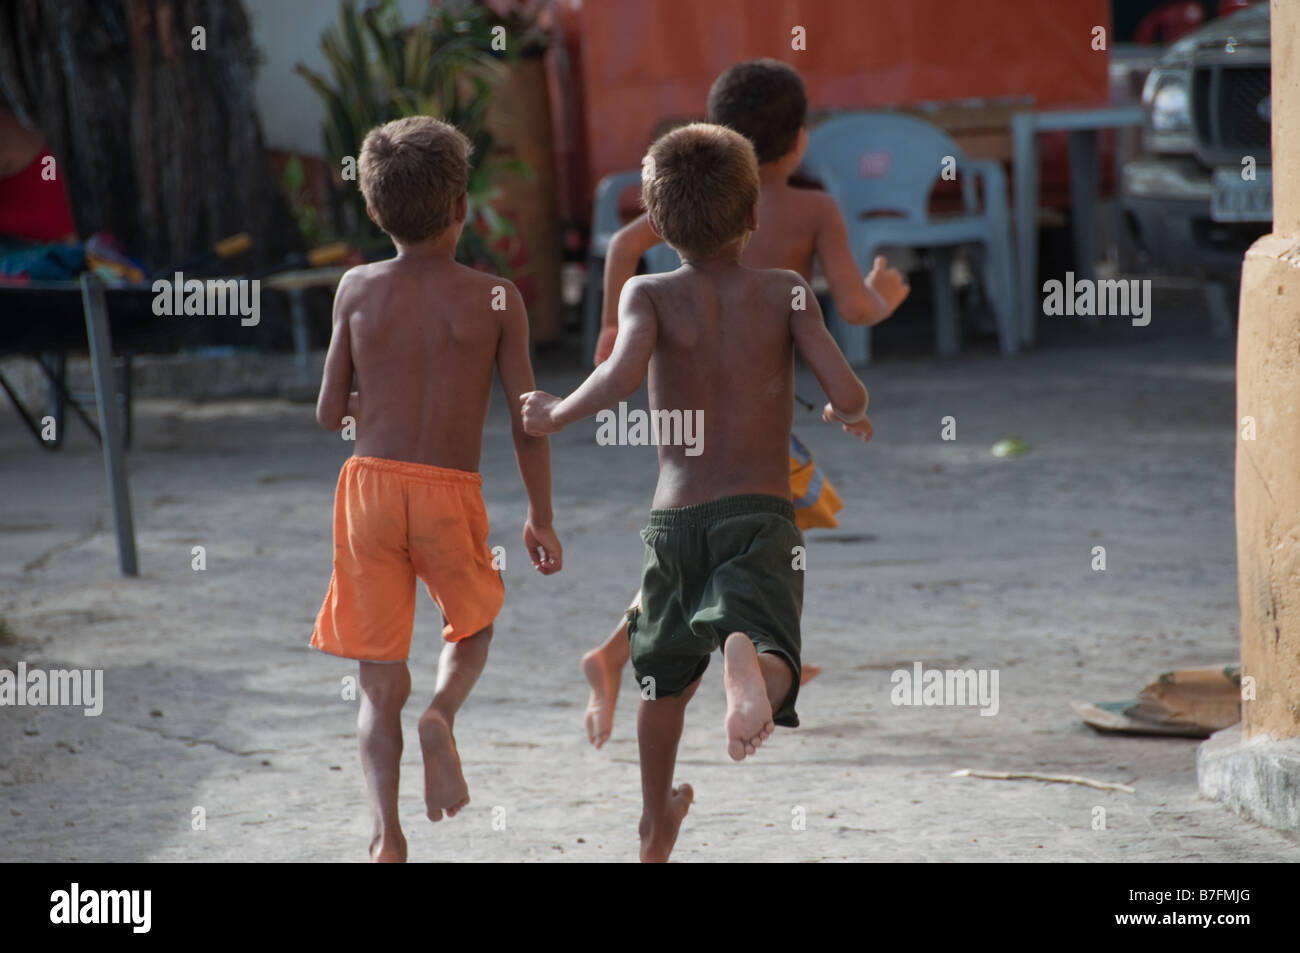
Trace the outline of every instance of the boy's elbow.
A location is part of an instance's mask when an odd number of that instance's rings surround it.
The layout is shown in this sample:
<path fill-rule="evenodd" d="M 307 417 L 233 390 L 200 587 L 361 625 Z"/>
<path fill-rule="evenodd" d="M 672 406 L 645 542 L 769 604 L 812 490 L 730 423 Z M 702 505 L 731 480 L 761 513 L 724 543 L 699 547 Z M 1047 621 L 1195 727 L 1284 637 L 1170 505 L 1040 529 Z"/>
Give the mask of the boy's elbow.
<path fill-rule="evenodd" d="M 610 385 L 616 397 L 620 400 L 629 396 L 638 389 L 643 378 L 643 372 L 639 373 L 633 368 L 620 368 L 611 373 Z"/>
<path fill-rule="evenodd" d="M 341 410 L 329 406 L 324 402 L 318 402 L 316 410 L 316 419 L 321 427 L 330 431 L 339 431 L 343 426 Z"/>
<path fill-rule="evenodd" d="M 606 255 L 606 265 L 621 274 L 630 277 L 635 274 L 641 257 L 652 245 L 648 245 L 636 234 L 631 226 L 626 226 L 612 236 Z"/>
<path fill-rule="evenodd" d="M 630 227 L 625 225 L 611 236 L 606 253 L 608 258 L 617 257 L 621 259 L 631 253 L 633 241 Z"/>

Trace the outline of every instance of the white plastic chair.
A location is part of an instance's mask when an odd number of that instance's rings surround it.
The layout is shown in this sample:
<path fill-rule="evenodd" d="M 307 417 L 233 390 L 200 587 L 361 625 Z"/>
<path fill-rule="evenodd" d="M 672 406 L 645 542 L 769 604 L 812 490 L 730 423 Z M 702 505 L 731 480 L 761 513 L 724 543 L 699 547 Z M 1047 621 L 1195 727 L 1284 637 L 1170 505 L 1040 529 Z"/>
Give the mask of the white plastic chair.
<path fill-rule="evenodd" d="M 865 275 L 882 247 L 908 247 L 930 251 L 936 346 L 938 355 L 949 356 L 960 352 L 960 329 L 950 270 L 952 251 L 958 246 L 970 244 L 982 246 L 984 287 L 995 310 L 1002 353 L 1016 354 L 1020 342 L 1015 326 L 1014 287 L 1005 173 L 997 161 L 967 159 L 953 139 L 941 129 L 920 119 L 895 113 L 863 112 L 841 115 L 816 127 L 811 133 L 803 168 L 822 181 L 839 205 L 847 223 L 852 253 Z M 952 168 L 961 182 L 964 209 L 961 215 L 933 217 L 927 212 L 931 193 L 945 168 Z M 831 329 L 848 358 L 856 364 L 866 363 L 870 354 L 870 328 L 849 325 L 833 313 Z M 983 187 L 983 208 L 977 208 L 975 185 L 978 178 Z M 881 212 L 895 213 L 898 217 L 878 217 Z"/>
<path fill-rule="evenodd" d="M 612 237 L 623 224 L 619 212 L 619 200 L 627 189 L 640 186 L 640 171 L 625 171 L 608 175 L 599 182 L 595 194 L 584 298 L 583 342 L 585 359 L 589 364 L 593 357 L 600 324 L 603 274 L 604 263 Z M 648 274 L 674 270 L 681 265 L 679 255 L 669 246 L 662 243 L 650 249 L 643 257 Z"/>

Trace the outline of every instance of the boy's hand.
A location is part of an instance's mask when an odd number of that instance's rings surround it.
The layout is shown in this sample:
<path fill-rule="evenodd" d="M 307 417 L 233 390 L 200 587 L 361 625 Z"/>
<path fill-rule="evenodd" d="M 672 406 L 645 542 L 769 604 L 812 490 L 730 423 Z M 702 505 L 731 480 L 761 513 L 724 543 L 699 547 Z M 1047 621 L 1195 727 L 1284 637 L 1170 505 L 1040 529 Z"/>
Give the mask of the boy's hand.
<path fill-rule="evenodd" d="M 544 391 L 535 390 L 520 395 L 522 421 L 525 432 L 532 436 L 542 436 L 558 432 L 561 428 L 557 426 L 553 418 L 554 408 L 560 403 L 560 399 Z"/>
<path fill-rule="evenodd" d="M 529 520 L 524 524 L 523 539 L 534 568 L 546 576 L 562 570 L 562 547 L 552 527 L 548 526 L 542 527 L 536 526 Z"/>
<path fill-rule="evenodd" d="M 613 350 L 618 330 L 617 325 L 601 328 L 595 348 L 594 365 L 598 366 L 609 358 Z"/>
<path fill-rule="evenodd" d="M 878 299 L 877 304 L 882 310 L 873 323 L 882 321 L 891 315 L 910 293 L 910 287 L 904 275 L 896 269 L 888 266 L 885 256 L 879 255 L 874 258 L 872 270 L 864 280 L 868 292 Z"/>
<path fill-rule="evenodd" d="M 874 433 L 874 429 L 865 412 L 858 421 L 847 422 L 836 413 L 832 403 L 827 403 L 823 411 L 823 419 L 827 422 L 840 424 L 844 432 L 865 442 L 869 441 Z"/>

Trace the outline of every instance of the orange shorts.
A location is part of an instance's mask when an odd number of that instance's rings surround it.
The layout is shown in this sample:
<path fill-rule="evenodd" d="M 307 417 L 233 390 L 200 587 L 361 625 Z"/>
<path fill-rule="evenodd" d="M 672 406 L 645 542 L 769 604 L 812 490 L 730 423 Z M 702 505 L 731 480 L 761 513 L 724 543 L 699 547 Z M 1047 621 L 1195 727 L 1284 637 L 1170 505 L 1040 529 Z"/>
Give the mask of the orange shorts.
<path fill-rule="evenodd" d="M 477 473 L 373 457 L 351 457 L 343 465 L 336 491 L 334 513 L 334 567 L 328 594 L 317 617 L 310 645 L 327 653 L 362 661 L 401 662 L 409 656 L 418 576 L 444 615 L 443 638 L 452 642 L 475 634 L 494 620 L 503 603 L 504 587 L 487 543 L 488 523 L 481 493 L 481 476 Z"/>

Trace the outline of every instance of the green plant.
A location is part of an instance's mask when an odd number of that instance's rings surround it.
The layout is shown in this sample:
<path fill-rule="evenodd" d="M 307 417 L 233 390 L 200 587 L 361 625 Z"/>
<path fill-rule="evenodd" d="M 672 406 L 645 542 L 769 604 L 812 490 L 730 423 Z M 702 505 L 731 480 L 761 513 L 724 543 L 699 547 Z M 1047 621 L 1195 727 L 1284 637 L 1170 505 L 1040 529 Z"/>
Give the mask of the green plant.
<path fill-rule="evenodd" d="M 432 115 L 460 128 L 473 145 L 468 193 L 469 215 L 457 251 L 458 260 L 503 271 L 507 264 L 497 246 L 515 234 L 512 226 L 491 207 L 499 192 L 494 183 L 501 174 L 530 174 L 522 162 L 494 157 L 492 138 L 485 125 L 494 87 L 505 76 L 505 63 L 490 49 L 490 26 L 484 31 L 475 12 L 471 20 L 457 19 L 448 9 L 438 8 L 427 20 L 408 29 L 394 0 L 378 0 L 358 12 L 356 0 L 342 0 L 338 25 L 324 32 L 320 46 L 330 66 L 330 80 L 300 63 L 295 67 L 325 103 L 327 112 L 324 128 L 325 148 L 340 170 L 348 156 L 355 160 L 365 133 L 374 126 L 411 115 Z M 346 182 L 342 197 L 347 219 L 342 229 L 370 251 L 384 247 L 388 239 L 366 217 L 363 199 L 354 184 Z"/>
<path fill-rule="evenodd" d="M 500 14 L 481 0 L 443 0 L 431 11 L 431 17 L 441 34 L 469 38 L 479 49 L 492 52 L 511 60 L 544 52 L 549 42 L 549 35 L 540 22 L 542 11 L 550 5 L 551 0 L 516 0 Z M 493 43 L 497 36 L 495 27 L 503 27 L 505 44 Z"/>
<path fill-rule="evenodd" d="M 292 156 L 286 163 L 281 177 L 281 181 L 293 216 L 298 229 L 304 240 L 309 246 L 315 246 L 335 241 L 337 237 L 327 223 L 323 222 L 317 212 L 317 208 L 305 190 L 305 173 L 301 159 L 297 156 Z"/>

